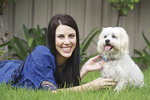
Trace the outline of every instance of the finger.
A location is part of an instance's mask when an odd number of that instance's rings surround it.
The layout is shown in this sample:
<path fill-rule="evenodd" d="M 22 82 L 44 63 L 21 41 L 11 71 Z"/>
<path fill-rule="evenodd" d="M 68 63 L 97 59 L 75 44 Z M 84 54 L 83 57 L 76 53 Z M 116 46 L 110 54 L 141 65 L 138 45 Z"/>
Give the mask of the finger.
<path fill-rule="evenodd" d="M 103 59 L 102 61 L 99 61 L 99 63 L 101 66 L 106 63 Z"/>
<path fill-rule="evenodd" d="M 108 86 L 112 86 L 116 85 L 116 82 L 106 82 L 105 84 Z"/>
<path fill-rule="evenodd" d="M 100 77 L 98 78 L 97 79 L 97 80 L 101 80 L 108 81 L 114 81 L 114 79 L 112 78 L 106 78 Z"/>
<path fill-rule="evenodd" d="M 94 57 L 93 56 L 92 60 L 95 61 L 99 58 L 102 58 L 98 55 Z"/>
<path fill-rule="evenodd" d="M 107 82 L 114 82 L 114 79 L 112 78 L 105 78 L 103 79 Z"/>

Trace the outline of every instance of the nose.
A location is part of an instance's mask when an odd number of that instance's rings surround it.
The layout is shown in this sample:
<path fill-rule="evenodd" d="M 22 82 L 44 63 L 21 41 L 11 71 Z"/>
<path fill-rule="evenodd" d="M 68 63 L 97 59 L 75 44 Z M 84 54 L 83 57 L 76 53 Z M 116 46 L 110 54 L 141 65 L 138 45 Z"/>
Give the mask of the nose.
<path fill-rule="evenodd" d="M 110 40 L 108 39 L 104 41 L 107 43 L 105 44 L 109 44 Z"/>
<path fill-rule="evenodd" d="M 67 37 L 66 39 L 65 37 L 64 44 L 70 44 L 70 41 Z"/>

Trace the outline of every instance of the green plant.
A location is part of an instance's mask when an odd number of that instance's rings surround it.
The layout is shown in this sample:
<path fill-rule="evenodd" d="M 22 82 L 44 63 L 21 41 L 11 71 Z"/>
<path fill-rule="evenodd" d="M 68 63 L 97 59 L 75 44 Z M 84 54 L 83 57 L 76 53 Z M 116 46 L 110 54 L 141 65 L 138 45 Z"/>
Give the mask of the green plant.
<path fill-rule="evenodd" d="M 9 3 L 11 0 L 0 0 L 0 15 L 4 14 L 3 13 L 3 11 L 7 3 Z M 14 2 L 16 2 L 16 0 L 12 0 Z"/>
<path fill-rule="evenodd" d="M 139 0 L 109 0 L 109 2 L 114 9 L 117 10 L 118 14 L 118 17 L 116 26 L 120 25 L 119 24 L 119 20 L 121 16 L 126 16 L 129 11 L 129 10 L 133 10 L 135 3 L 137 3 L 141 1 Z"/>
<path fill-rule="evenodd" d="M 17 57 L 18 56 L 21 60 L 24 60 L 29 53 L 38 45 L 46 45 L 46 33 L 47 29 L 45 28 L 40 29 L 39 25 L 38 24 L 37 29 L 33 28 L 29 29 L 28 30 L 24 24 L 23 26 L 24 32 L 26 39 L 26 41 L 21 39 L 17 37 L 13 37 L 11 40 L 4 44 L 0 45 L 0 47 L 4 47 L 2 46 L 8 45 L 9 49 L 9 54 L 12 50 L 12 48 L 15 52 Z M 96 55 L 97 55 L 97 53 L 92 55 L 88 55 L 88 53 L 86 52 L 89 46 L 92 42 L 96 44 L 94 40 L 93 40 L 96 35 L 100 33 L 102 29 L 100 29 L 94 28 L 87 36 L 83 41 L 80 46 L 80 52 L 81 60 L 80 64 L 81 66 L 90 58 Z"/>
<path fill-rule="evenodd" d="M 7 50 L 1 50 L 0 53 L 0 61 L 7 60 L 11 59 L 12 58 L 5 55 L 6 51 Z"/>
<path fill-rule="evenodd" d="M 37 30 L 36 28 L 32 28 L 28 30 L 25 25 L 23 25 L 24 29 L 24 31 L 26 38 L 27 44 L 31 51 L 32 49 L 33 51 L 34 47 L 36 47 L 38 45 L 46 45 L 46 35 L 47 29 L 45 28 L 41 28 L 41 30 L 38 24 L 37 26 Z"/>
<path fill-rule="evenodd" d="M 34 48 L 35 47 L 38 45 L 45 45 L 46 43 L 46 30 L 47 32 L 46 28 L 42 28 L 41 30 L 38 24 L 37 29 L 34 28 L 28 29 L 27 28 L 24 24 L 23 27 L 23 28 L 26 39 L 26 41 L 17 37 L 14 36 L 11 40 L 4 44 L 0 45 L 0 47 L 2 47 L 6 45 L 8 45 L 9 51 L 9 55 L 13 49 L 14 50 L 16 54 L 15 55 L 19 57 L 22 60 L 24 60 L 26 57 Z"/>
<path fill-rule="evenodd" d="M 135 48 L 134 53 L 138 55 L 140 57 L 133 57 L 133 60 L 140 65 L 138 66 L 141 66 L 141 69 L 143 65 L 146 65 L 147 68 L 150 68 L 150 42 L 146 37 L 144 34 L 144 32 L 142 32 L 142 35 L 146 43 L 146 45 L 144 49 L 142 50 L 136 50 Z M 149 50 L 149 51 L 148 52 L 148 50 Z"/>
<path fill-rule="evenodd" d="M 81 59 L 80 66 L 81 66 L 90 58 L 98 54 L 99 53 L 96 53 L 92 55 L 88 55 L 88 53 L 86 52 L 88 48 L 92 42 L 96 45 L 95 41 L 92 39 L 96 38 L 94 37 L 98 35 L 96 34 L 101 34 L 99 33 L 103 30 L 101 29 L 94 28 L 92 31 L 91 29 L 91 31 L 83 41 L 80 46 L 80 53 Z"/>
<path fill-rule="evenodd" d="M 3 51 L 0 51 L 0 56 L 3 56 L 5 52 L 5 50 L 1 50 Z"/>

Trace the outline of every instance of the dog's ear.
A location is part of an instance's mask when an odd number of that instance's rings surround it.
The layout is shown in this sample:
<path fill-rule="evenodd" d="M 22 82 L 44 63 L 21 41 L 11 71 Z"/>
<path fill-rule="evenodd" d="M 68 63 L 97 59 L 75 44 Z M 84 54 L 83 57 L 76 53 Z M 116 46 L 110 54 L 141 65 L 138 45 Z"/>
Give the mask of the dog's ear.
<path fill-rule="evenodd" d="M 97 51 L 100 55 L 102 52 L 102 50 L 100 42 L 100 37 L 97 44 Z"/>
<path fill-rule="evenodd" d="M 122 54 L 130 53 L 129 52 L 129 38 L 126 32 L 123 28 L 119 27 L 121 28 L 119 28 L 121 37 L 119 38 L 121 39 L 120 46 L 120 50 Z"/>
<path fill-rule="evenodd" d="M 103 51 L 101 47 L 100 41 L 99 39 L 97 46 L 97 50 L 99 54 L 102 54 L 102 50 Z"/>
<path fill-rule="evenodd" d="M 99 36 L 99 39 L 97 45 L 97 50 L 99 54 L 102 54 L 103 53 L 102 46 L 101 47 L 102 43 L 101 44 L 102 40 L 101 42 L 102 36 L 101 38 L 102 31 Z"/>

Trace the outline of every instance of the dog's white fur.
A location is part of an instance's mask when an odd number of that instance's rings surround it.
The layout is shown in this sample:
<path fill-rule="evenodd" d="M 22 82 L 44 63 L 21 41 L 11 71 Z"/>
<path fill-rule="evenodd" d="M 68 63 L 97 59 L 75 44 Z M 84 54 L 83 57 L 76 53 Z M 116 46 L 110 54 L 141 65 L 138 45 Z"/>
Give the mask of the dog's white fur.
<path fill-rule="evenodd" d="M 137 86 L 142 87 L 144 84 L 144 80 L 143 82 L 144 77 L 143 74 L 139 68 L 134 62 L 128 54 L 129 52 L 129 39 L 127 34 L 125 30 L 121 27 L 106 27 L 108 28 L 103 28 L 103 29 L 100 35 L 99 34 L 99 39 L 97 47 L 97 49 L 100 55 L 101 55 L 105 58 L 108 59 L 108 62 L 104 64 L 104 66 L 102 70 L 100 72 L 102 77 L 110 78 L 114 78 L 117 83 L 115 90 L 118 90 L 125 89 L 127 85 L 132 86 Z M 114 47 L 110 50 L 106 50 L 105 48 L 106 44 L 106 40 L 109 40 L 109 44 L 113 46 Z"/>

